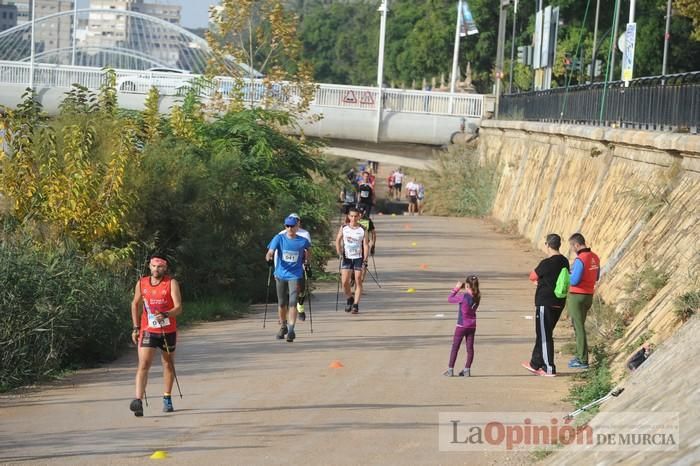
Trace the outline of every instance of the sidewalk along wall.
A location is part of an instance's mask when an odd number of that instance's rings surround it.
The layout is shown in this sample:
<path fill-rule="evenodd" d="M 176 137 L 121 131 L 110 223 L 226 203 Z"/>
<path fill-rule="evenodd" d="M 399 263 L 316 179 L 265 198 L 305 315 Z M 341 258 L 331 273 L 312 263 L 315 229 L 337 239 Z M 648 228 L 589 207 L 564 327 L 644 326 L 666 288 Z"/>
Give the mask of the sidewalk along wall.
<path fill-rule="evenodd" d="M 670 336 L 681 323 L 674 311 L 674 300 L 683 293 L 700 290 L 700 189 L 700 136 L 539 123 L 487 120 L 481 123 L 480 157 L 496 160 L 500 166 L 501 177 L 492 213 L 497 220 L 513 226 L 539 248 L 544 250 L 544 236 L 552 231 L 567 239 L 574 231 L 583 233 L 591 247 L 601 257 L 602 273 L 599 294 L 607 303 L 621 303 L 634 297 L 627 296 L 631 277 L 646 268 L 667 275 L 665 285 L 631 319 L 623 335 L 611 348 L 622 360 L 641 338 L 659 342 Z"/>

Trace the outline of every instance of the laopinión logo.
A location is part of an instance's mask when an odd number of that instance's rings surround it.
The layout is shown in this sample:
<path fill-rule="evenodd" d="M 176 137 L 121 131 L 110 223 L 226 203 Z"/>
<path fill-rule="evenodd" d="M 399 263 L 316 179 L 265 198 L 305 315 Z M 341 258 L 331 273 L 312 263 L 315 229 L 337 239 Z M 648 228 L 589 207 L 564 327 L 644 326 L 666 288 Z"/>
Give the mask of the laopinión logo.
<path fill-rule="evenodd" d="M 678 449 L 679 439 L 679 414 L 675 412 L 601 412 L 587 425 L 577 425 L 575 420 L 567 419 L 563 413 L 532 412 L 528 413 L 499 412 L 483 413 L 451 412 L 439 414 L 439 451 L 503 451 L 566 447 L 579 450 L 616 451 L 629 449 L 637 451 L 673 451 Z"/>

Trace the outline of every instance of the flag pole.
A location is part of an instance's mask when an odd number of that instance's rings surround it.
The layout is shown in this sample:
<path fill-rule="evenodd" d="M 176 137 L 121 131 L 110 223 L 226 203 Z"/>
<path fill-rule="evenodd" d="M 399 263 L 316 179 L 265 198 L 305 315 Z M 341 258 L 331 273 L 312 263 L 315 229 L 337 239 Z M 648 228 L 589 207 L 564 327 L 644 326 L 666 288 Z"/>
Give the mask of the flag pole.
<path fill-rule="evenodd" d="M 457 16 L 455 37 L 452 68 L 450 88 L 450 93 L 453 94 L 456 92 L 456 83 L 459 71 L 458 64 L 460 40 L 460 33 L 462 9 L 462 0 L 459 0 L 457 8 Z M 453 97 L 451 94 L 449 101 L 449 108 L 448 113 L 452 114 L 453 102 Z"/>

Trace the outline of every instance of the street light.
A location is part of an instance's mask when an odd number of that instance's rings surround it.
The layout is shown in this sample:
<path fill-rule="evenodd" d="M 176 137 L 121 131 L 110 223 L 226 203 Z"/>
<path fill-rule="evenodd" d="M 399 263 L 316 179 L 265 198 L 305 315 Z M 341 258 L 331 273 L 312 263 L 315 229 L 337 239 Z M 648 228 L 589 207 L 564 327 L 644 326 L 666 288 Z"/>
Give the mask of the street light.
<path fill-rule="evenodd" d="M 377 113 L 376 136 L 376 142 L 379 142 L 382 118 L 383 104 L 383 98 L 384 56 L 386 29 L 386 24 L 387 14 L 389 10 L 388 5 L 388 0 L 383 0 L 377 11 L 381 13 L 379 46 L 377 80 L 378 91 L 377 96 Z"/>

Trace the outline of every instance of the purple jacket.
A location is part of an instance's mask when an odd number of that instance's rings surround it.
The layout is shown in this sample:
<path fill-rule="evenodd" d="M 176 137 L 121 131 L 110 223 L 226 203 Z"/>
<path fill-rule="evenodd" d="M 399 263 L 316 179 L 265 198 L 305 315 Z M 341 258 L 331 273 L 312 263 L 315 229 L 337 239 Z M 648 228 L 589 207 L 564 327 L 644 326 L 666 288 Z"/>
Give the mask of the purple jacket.
<path fill-rule="evenodd" d="M 454 304 L 459 304 L 458 309 L 457 326 L 465 328 L 476 328 L 476 311 L 479 304 L 475 304 L 472 296 L 470 292 L 460 293 L 460 289 L 453 289 L 448 297 L 448 302 Z"/>

